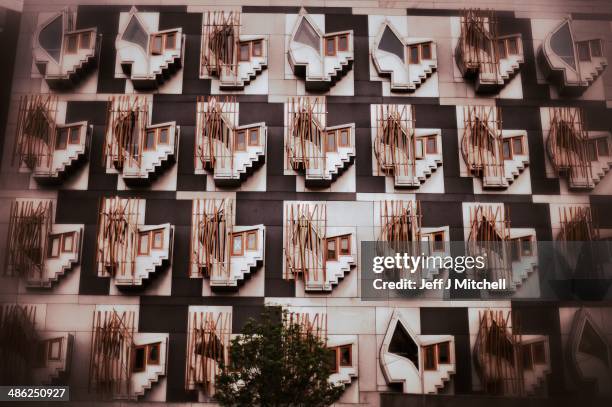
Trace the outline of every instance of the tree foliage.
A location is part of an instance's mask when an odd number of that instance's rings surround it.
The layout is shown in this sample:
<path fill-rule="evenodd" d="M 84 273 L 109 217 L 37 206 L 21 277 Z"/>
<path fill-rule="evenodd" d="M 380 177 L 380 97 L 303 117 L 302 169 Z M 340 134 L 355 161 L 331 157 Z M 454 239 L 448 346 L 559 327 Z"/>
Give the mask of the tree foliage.
<path fill-rule="evenodd" d="M 332 372 L 328 359 L 329 351 L 318 337 L 305 330 L 299 323 L 281 322 L 279 313 L 267 308 L 258 321 L 251 319 L 245 325 L 242 335 L 232 340 L 230 351 L 230 361 L 228 366 L 222 366 L 221 372 L 216 379 L 216 390 L 215 399 L 223 406 L 327 406 L 338 400 L 345 386 L 332 384 L 327 380 Z"/>

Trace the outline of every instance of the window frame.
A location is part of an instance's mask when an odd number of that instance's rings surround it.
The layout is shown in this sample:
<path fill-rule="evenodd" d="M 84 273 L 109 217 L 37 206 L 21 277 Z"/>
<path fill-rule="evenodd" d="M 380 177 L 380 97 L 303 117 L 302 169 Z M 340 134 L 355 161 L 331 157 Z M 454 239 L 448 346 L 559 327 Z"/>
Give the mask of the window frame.
<path fill-rule="evenodd" d="M 236 233 L 232 233 L 231 245 L 231 249 L 230 250 L 231 256 L 240 257 L 244 255 L 245 244 L 244 239 L 244 234 L 243 232 L 240 232 Z M 240 251 L 235 251 L 236 247 L 234 243 L 236 239 L 240 239 Z"/>
<path fill-rule="evenodd" d="M 325 56 L 337 56 L 337 45 L 335 36 L 326 36 L 328 37 L 324 37 L 324 48 Z M 333 44 L 333 50 L 330 51 L 328 47 L 329 44 Z"/>
<path fill-rule="evenodd" d="M 170 127 L 162 127 L 155 129 L 157 130 L 156 139 L 156 144 L 159 145 L 159 144 L 164 145 L 169 145 L 170 143 Z M 161 136 L 164 131 L 166 132 L 166 140 L 163 142 Z"/>
<path fill-rule="evenodd" d="M 429 43 L 426 43 L 420 44 L 421 52 L 421 60 L 431 60 L 432 58 L 431 43 L 427 42 Z M 425 49 L 427 49 L 427 57 L 425 54 Z"/>
<path fill-rule="evenodd" d="M 162 34 L 156 33 L 150 35 L 149 44 L 149 54 L 152 55 L 162 55 L 164 50 L 164 35 Z M 156 40 L 159 40 L 159 46 L 156 46 Z"/>
<path fill-rule="evenodd" d="M 69 33 L 71 34 L 66 34 L 64 37 L 66 41 L 65 42 L 64 54 L 69 55 L 73 55 L 78 53 L 79 47 L 79 33 Z M 71 40 L 74 40 L 74 48 L 70 47 Z"/>
<path fill-rule="evenodd" d="M 441 342 L 436 344 L 436 356 L 437 366 L 442 365 L 451 364 L 451 355 L 450 342 L 448 341 L 444 341 L 446 342 Z M 442 347 L 446 347 L 448 357 L 448 361 L 442 361 L 440 358 L 440 353 L 441 355 L 440 348 Z"/>
<path fill-rule="evenodd" d="M 329 130 L 325 131 L 325 152 L 337 152 L 338 148 L 336 130 Z M 329 140 L 333 140 L 333 149 L 330 149 Z"/>
<path fill-rule="evenodd" d="M 513 37 L 509 37 L 505 39 L 506 51 L 506 55 L 509 56 L 516 55 L 520 55 L 518 38 L 514 36 Z M 511 48 L 511 44 L 514 44 L 515 47 L 513 51 Z"/>
<path fill-rule="evenodd" d="M 72 127 L 68 127 L 68 134 L 67 145 L 80 145 L 81 143 L 81 137 L 80 126 L 70 126 Z M 73 134 L 77 134 L 76 142 L 73 138 Z"/>
<path fill-rule="evenodd" d="M 55 150 L 57 151 L 62 150 L 66 150 L 68 145 L 68 143 L 70 136 L 70 127 L 60 127 L 56 129 Z M 63 144 L 59 144 L 62 139 L 62 133 L 66 134 Z"/>
<path fill-rule="evenodd" d="M 256 251 L 258 246 L 258 235 L 257 231 L 253 230 L 251 231 L 247 231 L 246 233 L 246 237 L 245 239 L 246 243 L 245 247 L 247 251 Z M 250 240 L 249 238 L 250 236 L 254 236 L 255 240 L 254 241 L 254 248 L 249 245 Z"/>
<path fill-rule="evenodd" d="M 346 256 L 350 256 L 351 254 L 351 235 L 350 234 L 348 235 L 339 236 L 338 239 L 338 245 L 337 243 L 338 251 L 338 255 Z M 342 247 L 342 243 L 343 241 L 347 243 L 347 247 L 346 252 Z"/>
<path fill-rule="evenodd" d="M 161 348 L 161 342 L 155 342 L 157 343 L 147 344 L 146 347 L 146 363 L 145 368 L 149 365 L 160 365 L 161 363 L 161 354 L 160 356 Z M 152 360 L 151 355 L 151 350 L 155 348 L 157 348 L 157 358 Z"/>
<path fill-rule="evenodd" d="M 597 147 L 597 153 L 598 157 L 609 157 L 610 155 L 610 145 L 608 141 L 607 137 L 599 137 L 594 139 Z M 601 150 L 600 145 L 601 143 L 605 143 L 605 153 L 602 153 Z"/>
<path fill-rule="evenodd" d="M 338 129 L 337 134 L 338 139 L 337 142 L 337 146 L 339 147 L 346 148 L 350 147 L 351 143 L 350 130 L 349 128 L 341 128 L 343 129 Z M 342 143 L 342 134 L 346 134 L 346 143 Z"/>
<path fill-rule="evenodd" d="M 601 39 L 593 39 L 588 41 L 590 50 L 591 59 L 594 58 L 599 58 L 603 57 L 603 44 Z M 596 50 L 597 48 L 597 53 L 593 52 L 594 50 L 593 44 L 598 44 Z"/>
<path fill-rule="evenodd" d="M 176 42 L 178 41 L 176 41 L 178 37 L 178 32 L 176 31 L 171 31 L 163 34 L 164 46 L 164 50 L 173 50 L 177 49 Z M 174 40 L 172 46 L 168 46 L 168 38 L 173 36 Z"/>
<path fill-rule="evenodd" d="M 157 130 L 158 129 L 155 128 L 151 129 L 147 129 L 145 132 L 144 137 L 143 150 L 146 151 L 156 151 L 157 149 Z M 150 148 L 148 144 L 150 134 L 152 134 L 153 147 Z"/>
<path fill-rule="evenodd" d="M 443 231 L 438 231 L 440 232 L 435 232 L 431 234 L 432 250 L 434 252 L 444 252 L 445 248 L 445 232 Z M 437 241 L 435 237 L 438 237 L 441 236 L 441 240 Z"/>
<path fill-rule="evenodd" d="M 414 152 L 416 160 L 417 159 L 423 159 L 425 156 L 425 144 L 423 139 L 421 138 L 420 138 L 415 140 L 415 144 L 414 146 L 415 152 Z"/>
<path fill-rule="evenodd" d="M 250 55 L 253 57 L 262 57 L 263 55 L 263 40 L 260 39 L 258 40 L 251 41 L 251 51 Z M 260 50 L 256 53 L 255 49 L 259 49 Z"/>
<path fill-rule="evenodd" d="M 150 245 L 151 249 L 156 250 L 163 250 L 164 246 L 164 241 L 165 235 L 163 227 L 162 229 L 156 229 L 151 231 L 151 241 Z M 157 235 L 161 235 L 161 239 L 160 240 L 161 246 L 158 247 L 155 243 L 155 239 Z"/>
<path fill-rule="evenodd" d="M 62 358 L 62 350 L 63 338 L 61 337 L 57 337 L 59 338 L 54 338 L 46 340 L 48 346 L 47 349 L 47 358 L 45 359 L 52 361 L 60 361 Z M 57 348 L 58 352 L 57 355 L 54 355 L 52 349 L 53 351 L 53 344 L 54 344 L 56 343 L 58 344 Z"/>
<path fill-rule="evenodd" d="M 351 343 L 346 345 L 341 345 L 337 347 L 337 365 L 340 367 L 353 367 L 352 347 Z M 343 364 L 342 361 L 342 350 L 348 350 L 348 360 L 347 364 Z"/>
<path fill-rule="evenodd" d="M 511 145 L 512 147 L 512 154 L 515 155 L 524 155 L 525 153 L 524 141 L 522 136 L 521 136 L 512 137 Z M 517 141 L 520 145 L 520 151 L 516 151 L 515 147 L 515 143 L 517 143 Z"/>
<path fill-rule="evenodd" d="M 436 371 L 438 367 L 437 354 L 437 344 L 433 344 L 429 345 L 425 345 L 422 347 L 423 359 L 423 371 Z"/>
<path fill-rule="evenodd" d="M 336 48 L 337 52 L 347 52 L 349 49 L 349 38 L 348 34 L 342 34 L 336 36 L 337 41 Z M 340 47 L 340 39 L 343 38 L 346 40 L 346 47 Z"/>
<path fill-rule="evenodd" d="M 338 259 L 338 241 L 337 237 L 332 237 L 334 238 L 326 238 L 325 247 L 325 257 L 326 261 L 337 261 Z M 334 257 L 330 257 L 330 243 L 333 244 L 333 249 Z"/>
<path fill-rule="evenodd" d="M 407 46 L 408 50 L 408 60 L 409 64 L 419 64 L 421 59 L 419 46 L 418 44 L 416 45 L 409 45 Z M 416 50 L 416 61 L 413 54 L 413 50 Z"/>
<path fill-rule="evenodd" d="M 135 373 L 139 373 L 144 372 L 146 371 L 147 363 L 148 346 L 146 345 L 134 345 L 132 350 L 133 354 L 132 361 L 132 372 Z M 137 352 L 141 350 L 144 352 L 142 360 L 142 366 L 137 368 L 136 364 L 137 358 Z"/>
<path fill-rule="evenodd" d="M 251 147 L 255 146 L 259 146 L 260 144 L 259 139 L 261 138 L 259 137 L 260 129 L 257 127 L 253 128 L 246 129 L 248 133 L 247 136 L 246 144 Z M 253 133 L 256 134 L 256 142 L 252 144 L 251 136 Z"/>
<path fill-rule="evenodd" d="M 246 62 L 250 61 L 251 53 L 251 42 L 249 41 L 239 42 L 238 56 L 239 62 Z M 243 51 L 244 49 L 246 53 L 243 56 Z"/>
<path fill-rule="evenodd" d="M 74 252 L 75 248 L 75 232 L 69 232 L 65 233 L 61 233 L 61 253 L 70 253 Z M 67 248 L 66 242 L 68 241 L 68 237 L 70 240 L 70 248 Z"/>
<path fill-rule="evenodd" d="M 426 155 L 431 154 L 438 154 L 438 150 L 437 145 L 438 147 L 438 141 L 436 136 L 428 136 L 427 138 L 426 136 L 425 151 Z M 433 140 L 433 151 L 430 151 L 430 142 L 432 142 Z"/>
<path fill-rule="evenodd" d="M 61 233 L 57 233 L 55 234 L 50 234 L 49 237 L 48 241 L 47 258 L 54 259 L 59 258 L 61 254 L 62 244 L 62 235 Z M 57 254 L 54 254 L 53 249 L 53 244 L 54 240 L 58 240 L 57 249 Z"/>
<path fill-rule="evenodd" d="M 151 231 L 139 231 L 138 234 L 138 256 L 146 256 L 150 255 L 151 247 Z M 144 247 L 143 242 L 143 237 L 144 239 L 146 235 L 146 252 L 143 251 Z"/>
<path fill-rule="evenodd" d="M 246 131 L 245 129 L 241 129 L 239 130 L 235 130 L 234 133 L 234 151 L 246 151 L 247 147 L 247 136 Z M 239 137 L 241 134 L 243 138 L 242 143 L 239 143 Z"/>
<path fill-rule="evenodd" d="M 512 144 L 511 139 L 508 138 L 503 140 L 502 145 L 502 156 L 504 160 L 511 160 L 513 159 L 513 155 Z"/>

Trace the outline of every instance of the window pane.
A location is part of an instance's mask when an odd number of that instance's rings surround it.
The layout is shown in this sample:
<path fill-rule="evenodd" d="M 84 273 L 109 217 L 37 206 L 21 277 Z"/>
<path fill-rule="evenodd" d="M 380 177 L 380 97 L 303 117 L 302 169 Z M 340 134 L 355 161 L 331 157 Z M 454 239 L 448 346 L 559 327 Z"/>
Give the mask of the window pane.
<path fill-rule="evenodd" d="M 411 46 L 410 49 L 410 59 L 409 63 L 419 63 L 419 50 L 417 46 Z"/>
<path fill-rule="evenodd" d="M 351 347 L 350 345 L 348 346 L 342 346 L 340 349 L 340 366 L 352 366 L 351 353 Z"/>
<path fill-rule="evenodd" d="M 72 145 L 80 144 L 80 128 L 78 127 L 71 127 L 69 133 L 69 144 L 74 144 Z"/>
<path fill-rule="evenodd" d="M 336 239 L 331 239 L 327 240 L 327 259 L 334 259 L 334 261 L 337 257 L 336 248 Z"/>
<path fill-rule="evenodd" d="M 58 130 L 58 133 L 56 143 L 56 149 L 65 149 L 67 145 L 68 135 L 68 128 L 62 128 Z"/>
<path fill-rule="evenodd" d="M 242 234 L 238 234 L 233 236 L 232 247 L 232 253 L 236 255 L 241 255 L 243 251 L 242 248 Z"/>
<path fill-rule="evenodd" d="M 435 234 L 434 235 L 434 250 L 437 251 L 443 251 L 444 249 L 444 233 L 437 233 Z"/>
<path fill-rule="evenodd" d="M 579 59 L 581 61 L 590 61 L 590 53 L 589 46 L 588 42 L 580 42 L 582 43 L 577 43 Z"/>
<path fill-rule="evenodd" d="M 328 349 L 327 352 L 327 364 L 331 372 L 334 373 L 338 371 L 337 360 L 337 352 L 335 348 L 333 349 Z"/>
<path fill-rule="evenodd" d="M 249 43 L 241 43 L 240 46 L 240 60 L 243 61 L 249 61 L 250 57 L 250 47 Z"/>
<path fill-rule="evenodd" d="M 149 234 L 148 232 L 146 233 L 141 233 L 139 236 L 139 254 L 145 255 L 149 254 Z"/>
<path fill-rule="evenodd" d="M 161 53 L 162 51 L 162 37 L 161 35 L 157 35 L 152 37 L 151 52 L 154 53 Z"/>
<path fill-rule="evenodd" d="M 159 143 L 162 144 L 168 144 L 169 138 L 169 129 L 165 128 L 161 128 L 160 131 Z"/>
<path fill-rule="evenodd" d="M 326 41 L 326 55 L 332 56 L 335 55 L 335 38 L 331 37 L 333 38 L 327 38 Z"/>
<path fill-rule="evenodd" d="M 437 153 L 437 146 L 436 139 L 432 137 L 429 137 L 427 140 L 427 153 L 429 154 L 433 154 Z"/>
<path fill-rule="evenodd" d="M 256 250 L 257 248 L 257 236 L 256 232 L 249 232 L 247 235 L 247 249 L 250 250 Z"/>
<path fill-rule="evenodd" d="M 530 256 L 532 254 L 532 250 L 531 239 L 529 238 L 524 238 L 522 239 L 521 240 L 521 253 L 526 256 Z"/>
<path fill-rule="evenodd" d="M 60 236 L 52 236 L 49 245 L 49 250 L 48 257 L 58 257 L 60 253 Z"/>
<path fill-rule="evenodd" d="M 69 35 L 67 38 L 67 47 L 66 45 L 67 52 L 72 53 L 76 52 L 77 48 L 78 40 L 78 36 L 76 35 Z"/>
<path fill-rule="evenodd" d="M 61 356 L 61 352 L 62 338 L 58 338 L 49 341 L 48 358 L 48 359 L 53 360 L 60 360 Z"/>
<path fill-rule="evenodd" d="M 58 16 L 41 30 L 38 39 L 41 46 L 56 62 L 59 62 L 61 51 L 61 46 L 63 37 L 62 26 L 62 16 Z"/>
<path fill-rule="evenodd" d="M 336 151 L 336 133 L 334 132 L 328 132 L 327 134 L 326 141 L 327 151 L 332 152 Z"/>
<path fill-rule="evenodd" d="M 512 157 L 510 142 L 507 140 L 506 139 L 503 143 L 503 158 L 506 159 L 511 159 Z"/>
<path fill-rule="evenodd" d="M 350 254 L 349 239 L 349 237 L 345 236 L 347 237 L 342 237 L 340 240 L 340 253 L 344 255 Z"/>
<path fill-rule="evenodd" d="M 601 57 L 602 55 L 602 49 L 600 40 L 591 40 L 590 43 L 591 56 L 594 57 Z"/>
<path fill-rule="evenodd" d="M 545 364 L 546 362 L 546 355 L 544 342 L 539 342 L 532 344 L 532 346 L 533 360 L 535 364 Z"/>
<path fill-rule="evenodd" d="M 166 36 L 165 50 L 166 49 L 175 49 L 176 45 L 176 34 L 174 33 L 168 33 Z"/>
<path fill-rule="evenodd" d="M 594 141 L 589 141 L 587 144 L 587 154 L 590 161 L 596 161 L 598 160 L 597 153 L 597 149 L 596 142 Z"/>
<path fill-rule="evenodd" d="M 501 58 L 505 58 L 507 57 L 506 52 L 505 41 L 503 40 L 499 40 L 498 43 L 498 49 L 499 57 Z"/>
<path fill-rule="evenodd" d="M 449 364 L 450 362 L 450 351 L 449 346 L 450 346 L 449 342 L 444 342 L 446 343 L 442 343 L 438 344 L 438 363 L 441 364 Z"/>
<path fill-rule="evenodd" d="M 91 33 L 89 32 L 84 32 L 80 34 L 80 41 L 79 48 L 82 49 L 86 49 L 90 48 L 91 44 L 90 46 Z"/>
<path fill-rule="evenodd" d="M 512 146 L 514 155 L 515 154 L 519 154 L 519 155 L 523 154 L 523 144 L 521 138 L 514 138 L 512 142 L 513 144 Z"/>
<path fill-rule="evenodd" d="M 423 44 L 422 47 L 422 58 L 425 59 L 431 59 L 431 48 L 430 44 Z"/>
<path fill-rule="evenodd" d="M 145 30 L 140 23 L 135 15 L 133 15 L 124 32 L 122 36 L 122 40 L 134 43 L 140 46 L 145 50 L 147 49 L 148 36 Z"/>
<path fill-rule="evenodd" d="M 249 145 L 254 146 L 260 145 L 259 144 L 259 133 L 258 129 L 253 129 L 249 130 Z"/>
<path fill-rule="evenodd" d="M 235 133 L 235 149 L 238 150 L 245 150 L 246 148 L 245 132 L 243 131 L 239 131 Z"/>
<path fill-rule="evenodd" d="M 155 231 L 153 235 L 153 247 L 157 249 L 159 249 L 163 248 L 163 231 Z"/>
<path fill-rule="evenodd" d="M 598 155 L 601 156 L 609 156 L 609 148 L 607 140 L 604 138 L 602 138 L 597 140 L 597 145 Z"/>
<path fill-rule="evenodd" d="M 341 51 L 347 51 L 348 49 L 348 37 L 345 35 L 341 35 L 343 36 L 338 37 L 338 50 Z"/>
<path fill-rule="evenodd" d="M 427 370 L 435 370 L 437 366 L 436 367 L 435 352 L 435 345 L 432 345 L 424 347 L 424 369 Z"/>
<path fill-rule="evenodd" d="M 253 56 L 258 57 L 262 56 L 263 51 L 262 48 L 262 41 L 254 41 L 252 45 L 252 52 Z"/>
<path fill-rule="evenodd" d="M 510 55 L 514 55 L 518 54 L 518 42 L 516 38 L 511 38 L 507 40 L 508 50 L 508 54 Z"/>
<path fill-rule="evenodd" d="M 348 130 L 341 130 L 340 133 L 340 145 L 344 146 L 348 146 L 350 145 L 349 134 Z"/>
<path fill-rule="evenodd" d="M 151 130 L 153 131 L 148 131 L 146 134 L 145 149 L 148 150 L 154 150 L 155 148 L 155 130 Z"/>
<path fill-rule="evenodd" d="M 415 153 L 416 158 L 422 158 L 424 155 L 424 144 L 422 139 L 418 140 L 416 140 L 415 147 L 416 150 Z"/>
<path fill-rule="evenodd" d="M 148 353 L 147 364 L 159 364 L 160 357 L 159 352 L 160 354 L 160 345 L 161 344 L 158 343 L 154 344 L 148 345 Z"/>
<path fill-rule="evenodd" d="M 74 236 L 72 233 L 68 233 L 63 235 L 62 244 L 62 251 L 65 252 L 72 252 L 73 250 L 74 240 Z"/>
<path fill-rule="evenodd" d="M 146 347 L 137 347 L 134 351 L 134 361 L 133 370 L 136 371 L 143 371 L 145 368 L 145 357 L 146 357 L 145 353 Z"/>
<path fill-rule="evenodd" d="M 531 345 L 527 344 L 529 345 L 524 345 L 522 346 L 523 360 L 523 368 L 526 370 L 533 370 L 533 366 L 531 349 Z"/>

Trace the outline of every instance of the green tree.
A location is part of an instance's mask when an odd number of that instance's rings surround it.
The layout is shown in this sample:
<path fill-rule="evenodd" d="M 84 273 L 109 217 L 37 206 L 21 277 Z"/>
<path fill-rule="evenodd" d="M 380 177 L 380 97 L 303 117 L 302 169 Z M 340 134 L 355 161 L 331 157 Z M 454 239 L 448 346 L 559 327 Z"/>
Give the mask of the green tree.
<path fill-rule="evenodd" d="M 335 402 L 343 392 L 344 386 L 331 384 L 328 379 L 332 371 L 328 361 L 329 351 L 318 337 L 307 331 L 300 324 L 287 322 L 282 324 L 279 312 L 275 312 L 273 308 L 266 308 L 258 321 L 251 319 L 246 323 L 241 336 L 233 339 L 231 343 L 229 366 L 222 366 L 221 372 L 216 379 L 216 401 L 223 406 L 327 406 Z"/>

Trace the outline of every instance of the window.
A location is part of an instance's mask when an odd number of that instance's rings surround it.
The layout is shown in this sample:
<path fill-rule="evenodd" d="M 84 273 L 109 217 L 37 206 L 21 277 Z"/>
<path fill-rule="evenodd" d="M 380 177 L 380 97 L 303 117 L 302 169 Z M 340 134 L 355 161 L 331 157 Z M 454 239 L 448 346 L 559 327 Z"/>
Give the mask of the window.
<path fill-rule="evenodd" d="M 530 344 L 526 344 L 528 345 L 523 345 L 521 348 L 522 352 L 523 364 L 523 368 L 526 370 L 533 370 L 533 366 L 532 349 Z"/>
<path fill-rule="evenodd" d="M 147 346 L 145 345 L 143 346 L 136 346 L 133 351 L 134 351 L 133 358 L 133 372 L 141 372 L 145 371 L 146 365 L 146 358 Z"/>
<path fill-rule="evenodd" d="M 260 40 L 252 43 L 252 56 L 257 57 L 261 57 L 263 54 L 263 44 L 261 40 Z"/>
<path fill-rule="evenodd" d="M 352 346 L 350 345 L 344 345 L 339 347 L 339 365 L 342 367 L 352 367 Z"/>
<path fill-rule="evenodd" d="M 235 134 L 235 138 L 234 142 L 235 146 L 235 150 L 240 151 L 245 151 L 246 149 L 246 137 L 245 132 L 246 131 L 242 130 L 234 133 Z"/>
<path fill-rule="evenodd" d="M 437 142 L 436 137 L 428 137 L 427 140 L 426 149 L 426 153 L 429 154 L 436 154 L 437 152 Z"/>
<path fill-rule="evenodd" d="M 241 43 L 240 46 L 239 53 L 240 57 L 240 61 L 249 61 L 250 59 L 250 43 L 246 42 L 247 43 Z"/>
<path fill-rule="evenodd" d="M 91 33 L 89 32 L 81 32 L 79 38 L 79 49 L 89 49 L 91 46 Z"/>
<path fill-rule="evenodd" d="M 543 341 L 539 341 L 541 342 L 531 343 L 532 348 L 533 360 L 535 364 L 546 364 L 546 354 L 545 345 Z"/>
<path fill-rule="evenodd" d="M 592 161 L 596 161 L 598 160 L 597 147 L 596 141 L 590 139 L 587 143 L 587 155 L 589 160 Z"/>
<path fill-rule="evenodd" d="M 144 149 L 147 150 L 155 150 L 156 148 L 156 131 L 154 130 L 150 130 L 146 132 Z"/>
<path fill-rule="evenodd" d="M 423 348 L 424 356 L 424 369 L 427 370 L 436 370 L 437 368 L 436 351 L 436 345 L 428 345 L 430 346 L 426 346 Z"/>
<path fill-rule="evenodd" d="M 66 48 L 65 50 L 67 54 L 73 54 L 77 52 L 78 46 L 78 34 L 71 34 L 73 35 L 68 35 L 66 38 Z"/>
<path fill-rule="evenodd" d="M 80 143 L 80 128 L 78 127 L 71 127 L 69 129 L 68 144 L 75 145 L 81 144 Z"/>
<path fill-rule="evenodd" d="M 450 344 L 449 342 L 445 342 L 437 345 L 438 349 L 438 364 L 450 364 Z"/>
<path fill-rule="evenodd" d="M 589 40 L 591 56 L 594 57 L 602 57 L 603 54 L 602 49 L 602 45 L 601 40 L 591 40 L 590 42 Z"/>
<path fill-rule="evenodd" d="M 61 235 L 52 235 L 51 237 L 50 235 L 50 240 L 48 246 L 48 257 L 51 258 L 56 258 L 60 256 L 61 244 Z"/>
<path fill-rule="evenodd" d="M 339 247 L 340 245 L 340 255 L 350 255 L 350 236 L 343 236 L 339 238 L 340 242 Z"/>
<path fill-rule="evenodd" d="M 164 231 L 165 230 L 161 229 L 160 230 L 156 230 L 151 233 L 153 233 L 152 246 L 153 249 L 163 249 L 164 245 Z"/>
<path fill-rule="evenodd" d="M 338 371 L 337 358 L 337 352 L 336 348 L 332 348 L 327 350 L 327 364 L 329 368 L 331 373 L 337 373 Z"/>
<path fill-rule="evenodd" d="M 47 356 L 48 360 L 57 361 L 61 360 L 61 355 L 63 338 L 59 337 L 61 338 L 56 338 L 48 340 L 48 354 Z"/>
<path fill-rule="evenodd" d="M 336 44 L 335 37 L 330 37 L 325 39 L 325 52 L 326 56 L 335 56 L 336 54 Z"/>
<path fill-rule="evenodd" d="M 517 38 L 511 38 L 507 39 L 507 51 L 508 55 L 517 55 L 518 53 L 518 43 Z"/>
<path fill-rule="evenodd" d="M 335 238 L 330 238 L 332 239 L 327 239 L 326 247 L 327 251 L 327 254 L 326 259 L 329 260 L 336 260 L 337 258 L 337 243 Z"/>
<path fill-rule="evenodd" d="M 608 142 L 606 138 L 600 138 L 596 140 L 598 157 L 599 156 L 609 156 L 609 147 Z"/>
<path fill-rule="evenodd" d="M 527 236 L 520 239 L 521 245 L 521 255 L 526 256 L 531 256 L 533 255 L 532 242 L 531 237 Z"/>
<path fill-rule="evenodd" d="M 342 36 L 338 36 L 338 51 L 348 51 L 348 36 L 346 35 L 340 35 Z"/>
<path fill-rule="evenodd" d="M 249 133 L 248 144 L 250 146 L 258 146 L 259 144 L 259 128 L 249 129 Z"/>
<path fill-rule="evenodd" d="M 502 59 L 507 57 L 506 48 L 506 43 L 504 39 L 498 41 L 498 48 L 499 58 Z"/>
<path fill-rule="evenodd" d="M 513 154 L 520 155 L 524 154 L 523 151 L 523 141 L 521 137 L 516 137 L 512 139 L 512 146 Z"/>
<path fill-rule="evenodd" d="M 589 42 L 579 42 L 578 44 L 577 42 L 578 56 L 580 61 L 590 61 L 591 59 Z"/>
<path fill-rule="evenodd" d="M 64 127 L 57 130 L 56 135 L 57 135 L 56 144 L 55 146 L 56 150 L 61 150 L 66 149 L 67 145 L 69 132 L 69 128 Z"/>
<path fill-rule="evenodd" d="M 428 44 L 422 44 L 421 49 L 421 56 L 423 60 L 426 60 L 431 59 L 431 45 L 427 43 Z"/>
<path fill-rule="evenodd" d="M 505 160 L 509 160 L 512 159 L 512 148 L 510 142 L 510 140 L 504 140 L 502 146 L 503 157 Z"/>
<path fill-rule="evenodd" d="M 148 232 L 141 232 L 139 235 L 138 251 L 138 255 L 149 255 L 150 251 L 150 233 Z"/>
<path fill-rule="evenodd" d="M 172 33 L 167 33 L 165 36 L 165 49 L 175 49 L 176 47 L 176 33 L 174 32 L 170 32 Z"/>
<path fill-rule="evenodd" d="M 160 351 L 161 343 L 154 343 L 156 344 L 151 344 L 147 345 L 147 359 L 146 364 L 149 365 L 159 365 L 160 363 Z"/>
<path fill-rule="evenodd" d="M 417 139 L 415 145 L 415 157 L 418 159 L 422 159 L 424 156 L 424 144 L 422 139 Z"/>
<path fill-rule="evenodd" d="M 343 129 L 339 131 L 339 143 L 338 143 L 340 147 L 349 147 L 350 145 L 349 129 Z"/>
<path fill-rule="evenodd" d="M 257 232 L 255 231 L 251 231 L 247 233 L 247 237 L 246 239 L 247 243 L 246 248 L 247 246 L 247 250 L 254 251 L 252 250 L 257 250 Z"/>
<path fill-rule="evenodd" d="M 445 246 L 444 241 L 444 232 L 437 232 L 433 234 L 433 251 L 437 252 L 444 251 Z"/>
<path fill-rule="evenodd" d="M 151 39 L 151 54 L 155 55 L 159 55 L 162 53 L 163 49 L 163 39 L 162 35 L 153 35 Z"/>
<path fill-rule="evenodd" d="M 73 252 L 74 250 L 74 233 L 66 233 L 62 235 L 62 252 L 65 253 Z"/>
<path fill-rule="evenodd" d="M 418 64 L 419 62 L 419 50 L 418 46 L 410 46 L 409 49 L 409 63 L 414 64 Z"/>
<path fill-rule="evenodd" d="M 243 254 L 243 234 L 241 233 L 239 234 L 234 234 L 232 238 L 232 253 L 231 251 L 232 256 L 242 256 Z"/>
<path fill-rule="evenodd" d="M 169 129 L 167 128 L 162 128 L 160 129 L 159 130 L 159 136 L 158 143 L 161 144 L 168 144 L 169 142 Z"/>
<path fill-rule="evenodd" d="M 334 131 L 328 131 L 326 134 L 326 152 L 335 152 L 337 151 L 336 140 L 336 132 Z"/>

